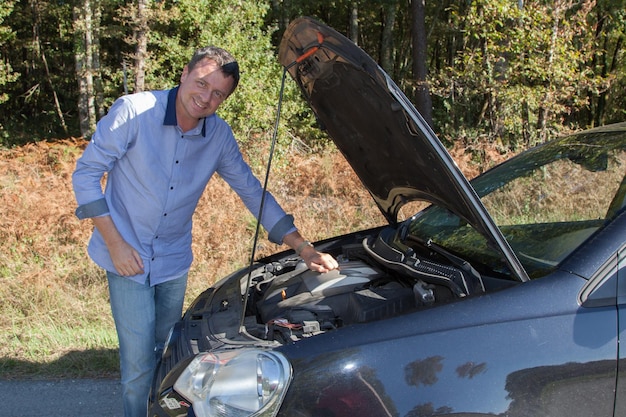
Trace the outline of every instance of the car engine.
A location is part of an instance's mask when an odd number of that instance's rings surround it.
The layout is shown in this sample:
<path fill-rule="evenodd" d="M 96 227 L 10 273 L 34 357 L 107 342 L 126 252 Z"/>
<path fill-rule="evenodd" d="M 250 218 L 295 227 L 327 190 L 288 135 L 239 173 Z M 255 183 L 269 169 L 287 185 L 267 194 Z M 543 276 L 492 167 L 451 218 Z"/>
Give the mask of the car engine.
<path fill-rule="evenodd" d="M 253 279 L 254 284 L 249 295 L 248 316 L 255 315 L 257 326 L 245 325 L 249 334 L 257 338 L 285 343 L 353 324 L 375 321 L 396 316 L 485 290 L 481 285 L 468 285 L 467 273 L 451 265 L 436 263 L 413 254 L 399 254 L 388 245 L 383 233 L 370 243 L 367 239 L 361 244 L 345 245 L 337 258 L 341 269 L 322 274 L 310 271 L 302 261 L 294 259 L 268 264 Z"/>

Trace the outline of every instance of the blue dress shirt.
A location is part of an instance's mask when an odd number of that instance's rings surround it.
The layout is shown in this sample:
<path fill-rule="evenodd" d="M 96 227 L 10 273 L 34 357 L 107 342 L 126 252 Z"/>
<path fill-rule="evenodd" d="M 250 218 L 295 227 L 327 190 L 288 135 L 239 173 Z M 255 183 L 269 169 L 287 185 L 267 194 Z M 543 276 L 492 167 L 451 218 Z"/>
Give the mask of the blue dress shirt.
<path fill-rule="evenodd" d="M 142 284 L 148 275 L 152 286 L 178 277 L 188 271 L 192 261 L 192 217 L 202 193 L 213 174 L 217 172 L 239 196 L 252 214 L 258 216 L 263 190 L 260 183 L 244 160 L 229 125 L 215 114 L 200 120 L 195 129 L 184 133 L 176 124 L 175 102 L 178 87 L 171 90 L 145 92 L 124 96 L 115 101 L 107 115 L 100 120 L 91 141 L 78 161 L 72 180 L 78 207 L 75 214 L 81 219 L 106 215 L 110 215 L 123 238 L 138 251 L 144 263 L 144 274 L 129 277 Z M 261 224 L 267 230 L 271 241 L 280 245 L 284 235 L 296 230 L 291 216 L 285 213 L 270 193 L 266 193 Z M 116 272 L 101 234 L 95 228 L 88 246 L 89 256 L 101 267 L 112 272 Z M 106 186 L 103 194 L 101 182 L 106 172 Z"/>

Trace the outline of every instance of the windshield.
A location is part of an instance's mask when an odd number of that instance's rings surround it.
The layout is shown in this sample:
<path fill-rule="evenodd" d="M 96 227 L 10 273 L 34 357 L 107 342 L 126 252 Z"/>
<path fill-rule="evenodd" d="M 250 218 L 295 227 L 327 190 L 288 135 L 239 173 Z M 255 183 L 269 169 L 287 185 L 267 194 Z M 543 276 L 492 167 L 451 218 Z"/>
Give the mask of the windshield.
<path fill-rule="evenodd" d="M 626 189 L 626 132 L 595 131 L 584 135 L 577 135 L 550 143 L 522 154 L 480 176 L 471 182 L 477 193 L 531 278 L 540 277 L 554 269 L 594 233 L 605 226 L 624 208 Z M 468 261 L 479 271 L 488 275 L 506 277 L 510 274 L 497 249 L 489 246 L 486 239 L 461 218 L 442 207 L 432 206 L 408 221 L 408 237 L 436 243 Z"/>

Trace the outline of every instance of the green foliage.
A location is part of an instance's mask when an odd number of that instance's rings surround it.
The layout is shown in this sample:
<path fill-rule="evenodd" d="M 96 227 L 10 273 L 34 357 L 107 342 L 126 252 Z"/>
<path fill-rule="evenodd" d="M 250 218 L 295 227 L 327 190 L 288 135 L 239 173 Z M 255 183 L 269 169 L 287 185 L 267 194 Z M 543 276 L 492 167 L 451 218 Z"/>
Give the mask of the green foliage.
<path fill-rule="evenodd" d="M 14 2 L 11 13 L 6 20 L 13 34 L 10 44 L 3 48 L 3 55 L 12 69 L 19 77 L 6 85 L 4 90 L 10 99 L 1 105 L 0 124 L 8 131 L 4 135 L 8 137 L 6 145 L 16 145 L 37 139 L 65 136 L 55 108 L 54 92 L 56 92 L 59 104 L 68 124 L 72 124 L 76 103 L 76 84 L 71 33 L 71 7 L 66 3 L 51 3 L 42 0 L 29 2 Z"/>
<path fill-rule="evenodd" d="M 506 148 L 521 149 L 560 131 L 623 120 L 626 106 L 626 64 L 623 51 L 626 38 L 626 0 L 585 0 L 580 2 L 533 0 L 518 2 L 507 0 L 480 1 L 446 0 L 426 3 L 427 49 L 430 87 L 435 127 L 448 143 L 460 136 L 499 142 Z M 232 125 L 244 148 L 253 157 L 264 150 L 273 132 L 282 73 L 275 52 L 287 23 L 301 15 L 313 16 L 351 38 L 385 67 L 392 77 L 412 98 L 413 81 L 411 3 L 391 0 L 360 2 L 349 0 L 318 0 L 305 2 L 234 0 L 148 0 L 149 38 L 145 89 L 165 89 L 177 84 L 182 70 L 195 48 L 214 43 L 231 51 L 240 62 L 243 77 L 239 88 L 219 111 Z M 0 3 L 0 144 L 7 146 L 63 135 L 53 96 L 55 92 L 72 136 L 80 135 L 77 119 L 78 87 L 74 58 L 74 3 L 53 0 L 11 1 Z M 91 3 L 98 13 L 99 67 L 105 110 L 119 95 L 133 91 L 137 20 L 136 2 L 129 0 L 95 0 Z M 278 151 L 284 153 L 296 145 L 308 149 L 323 149 L 327 142 L 317 128 L 310 110 L 301 100 L 293 82 L 287 78 Z M 50 70 L 46 75 L 44 57 Z"/>
<path fill-rule="evenodd" d="M 11 12 L 13 8 L 13 2 L 10 1 L 0 4 L 0 52 L 7 47 L 9 43 L 14 39 L 14 32 L 9 27 L 4 24 L 6 18 Z M 3 54 L 0 53 L 0 87 L 17 80 L 18 74 L 14 72 L 9 62 L 4 59 Z M 0 95 L 0 104 L 8 100 L 9 96 L 3 91 Z"/>
<path fill-rule="evenodd" d="M 626 39 L 626 0 L 598 0 L 594 23 L 598 29 L 595 39 L 595 45 L 596 52 L 594 56 L 593 67 L 594 71 L 602 75 L 606 81 L 599 89 L 591 92 L 596 99 L 593 104 L 592 108 L 597 115 L 593 120 L 595 125 L 599 125 L 612 122 L 622 121 L 626 119 L 626 63 L 623 50 Z"/>
<path fill-rule="evenodd" d="M 0 3 L 0 111 L 2 108 L 2 104 L 9 100 L 10 96 L 6 93 L 5 86 L 13 82 L 18 78 L 19 74 L 13 71 L 12 67 L 4 52 L 2 52 L 9 48 L 9 44 L 14 40 L 15 34 L 9 26 L 5 25 L 5 21 L 13 9 L 13 1 L 8 1 L 6 2 Z M 3 130 L 2 122 L 0 119 L 0 146 L 5 146 L 8 142 L 8 134 Z"/>
<path fill-rule="evenodd" d="M 178 83 L 181 72 L 196 48 L 211 45 L 220 46 L 230 51 L 240 63 L 241 79 L 238 88 L 219 110 L 219 114 L 231 124 L 241 144 L 253 158 L 263 146 L 259 146 L 259 141 L 266 143 L 273 133 L 281 78 L 281 68 L 277 61 L 274 47 L 271 42 L 273 27 L 265 27 L 264 18 L 268 8 L 267 3 L 244 1 L 225 2 L 214 0 L 179 0 L 153 3 L 149 50 L 149 56 L 146 78 L 147 88 L 170 88 Z M 284 116 L 290 127 L 301 118 L 301 102 L 298 107 L 288 105 L 284 107 Z M 281 125 L 279 140 L 284 145 L 288 144 L 293 136 Z M 294 85 L 286 87 L 286 102 L 293 102 L 297 94 Z"/>
<path fill-rule="evenodd" d="M 439 127 L 452 126 L 455 131 L 461 126 L 480 132 L 485 132 L 490 140 L 499 140 L 514 149 L 530 146 L 566 128 L 581 128 L 593 124 L 592 113 L 600 91 L 606 91 L 616 77 L 598 64 L 598 58 L 609 51 L 597 47 L 598 16 L 602 17 L 603 10 L 592 2 L 550 2 L 530 1 L 519 7 L 517 3 L 506 0 L 457 4 L 450 9 L 449 22 L 462 40 L 454 54 L 454 59 L 433 75 L 433 91 L 439 98 L 438 102 L 447 109 L 447 113 L 437 112 Z M 604 115 L 596 114 L 596 124 Z M 612 48 L 620 48 L 614 43 Z"/>

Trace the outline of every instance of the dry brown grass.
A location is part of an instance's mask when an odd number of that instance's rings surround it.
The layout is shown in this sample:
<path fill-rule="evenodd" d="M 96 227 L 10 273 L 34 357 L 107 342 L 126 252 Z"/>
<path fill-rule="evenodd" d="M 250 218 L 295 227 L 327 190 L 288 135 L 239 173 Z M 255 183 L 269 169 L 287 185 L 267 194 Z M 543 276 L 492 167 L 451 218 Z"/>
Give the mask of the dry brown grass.
<path fill-rule="evenodd" d="M 95 350 L 96 355 L 103 350 L 115 350 L 116 340 L 108 305 L 108 298 L 104 274 L 86 256 L 86 247 L 91 231 L 91 222 L 79 222 L 73 214 L 75 206 L 70 179 L 76 160 L 85 144 L 83 140 L 65 140 L 52 143 L 39 143 L 0 152 L 0 372 L 5 377 L 28 373 L 46 375 L 46 366 L 54 373 L 62 372 L 60 366 L 75 366 L 63 359 L 69 357 L 76 363 L 76 351 Z M 289 156 L 289 163 L 270 176 L 270 189 L 288 212 L 293 213 L 301 230 L 312 241 L 353 229 L 382 223 L 382 218 L 344 160 L 335 153 L 324 156 L 306 156 L 295 153 Z M 191 271 L 187 296 L 188 302 L 218 278 L 248 262 L 255 228 L 254 218 L 224 182 L 218 176 L 212 180 L 201 201 L 194 219 L 194 263 Z M 258 257 L 287 248 L 269 243 L 264 237 L 259 240 Z M 79 364 L 78 373 L 89 365 Z"/>
<path fill-rule="evenodd" d="M 368 194 L 343 158 L 337 152 L 322 156 L 293 154 L 289 156 L 289 164 L 272 173 L 269 180 L 269 189 L 287 212 L 292 213 L 301 232 L 310 240 L 318 240 L 352 230 L 380 224 L 384 221 Z M 220 177 L 213 177 L 201 200 L 194 217 L 194 261 L 188 293 L 201 290 L 209 283 L 238 267 L 248 264 L 256 225 L 254 217 L 243 205 L 236 195 Z M 288 248 L 269 243 L 264 232 L 258 242 L 257 257 L 270 254 Z M 259 178 L 264 178 L 264 173 L 256 173 Z M 200 287 L 194 288 L 197 283 Z"/>
<path fill-rule="evenodd" d="M 79 222 L 73 214 L 75 206 L 70 177 L 85 142 L 77 138 L 50 143 L 42 142 L 0 152 L 0 376 L 9 377 L 41 375 L 98 376 L 116 372 L 116 338 L 109 312 L 107 289 L 104 274 L 86 256 L 86 247 L 91 231 L 90 221 Z M 295 215 L 298 226 L 307 238 L 316 240 L 358 229 L 382 224 L 384 220 L 349 166 L 338 152 L 332 150 L 324 155 L 305 155 L 290 150 L 286 163 L 278 164 L 270 179 L 270 189 L 286 210 Z M 254 218 L 221 178 L 214 178 L 202 198 L 194 219 L 194 263 L 190 272 L 187 303 L 218 278 L 248 263 L 255 226 Z M 264 236 L 259 241 L 257 256 L 266 255 L 286 248 L 269 243 Z M 464 152 L 454 151 L 463 164 Z M 466 169 L 470 176 L 476 172 Z"/>

